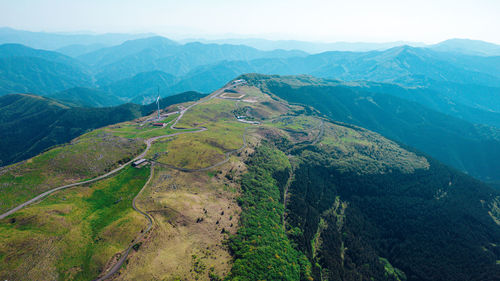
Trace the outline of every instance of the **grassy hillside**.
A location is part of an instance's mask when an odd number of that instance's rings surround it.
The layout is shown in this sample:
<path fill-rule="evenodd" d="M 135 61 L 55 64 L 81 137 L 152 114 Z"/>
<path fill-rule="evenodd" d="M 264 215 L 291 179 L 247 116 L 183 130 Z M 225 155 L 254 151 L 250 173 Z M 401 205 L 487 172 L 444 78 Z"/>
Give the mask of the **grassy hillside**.
<path fill-rule="evenodd" d="M 24 162 L 4 167 L 0 171 L 0 181 L 3 191 L 0 196 L 0 211 L 4 212 L 43 192 L 52 188 L 96 177 L 109 171 L 121 164 L 127 162 L 142 151 L 145 146 L 141 141 L 125 139 L 104 133 L 83 135 L 70 143 L 51 149 Z"/>
<path fill-rule="evenodd" d="M 140 169 L 128 168 L 116 176 L 88 186 L 79 187 L 57 193 L 39 204 L 26 208 L 0 223 L 0 261 L 0 275 L 2 279 L 59 280 L 92 280 L 100 274 L 108 262 L 115 254 L 128 246 L 130 242 L 145 227 L 145 219 L 133 210 L 131 206 L 132 200 L 146 182 L 149 175 L 149 169 L 145 167 Z"/>
<path fill-rule="evenodd" d="M 112 123 L 136 118 L 141 116 L 141 107 L 136 105 L 126 105 L 114 108 L 104 108 L 100 109 L 88 108 L 80 108 L 64 106 L 52 100 L 41 97 L 29 95 L 9 95 L 1 97 L 0 103 L 2 108 L 1 115 L 3 136 L 1 140 L 1 160 L 4 165 L 23 160 L 37 154 L 47 148 L 51 146 L 67 142 L 93 128 L 100 127 Z"/>

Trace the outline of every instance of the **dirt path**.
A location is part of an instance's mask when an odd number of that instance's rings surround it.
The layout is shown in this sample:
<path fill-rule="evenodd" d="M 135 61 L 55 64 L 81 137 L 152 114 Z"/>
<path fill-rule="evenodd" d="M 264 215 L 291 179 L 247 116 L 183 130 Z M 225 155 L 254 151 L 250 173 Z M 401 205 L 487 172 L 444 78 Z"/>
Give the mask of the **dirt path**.
<path fill-rule="evenodd" d="M 146 145 L 146 149 L 142 153 L 126 163 L 111 171 L 107 173 L 92 179 L 80 182 L 70 184 L 54 188 L 47 191 L 27 201 L 4 213 L 0 215 L 0 219 L 3 219 L 8 216 L 15 213 L 21 209 L 42 199 L 55 192 L 65 189 L 86 184 L 95 182 L 101 180 L 110 176 L 120 171 L 128 165 L 137 160 L 142 158 L 146 155 L 150 148 L 152 143 L 157 140 L 164 138 L 171 137 L 183 134 L 194 133 L 202 132 L 208 130 L 205 128 L 199 128 L 195 131 L 186 131 L 160 136 L 155 137 L 145 140 Z M 216 97 L 222 93 L 226 89 L 238 86 L 240 84 L 233 84 L 220 89 L 209 96 L 207 100 L 200 100 L 192 104 L 180 112 L 180 114 L 175 121 L 170 127 L 171 129 L 180 130 L 180 128 L 175 128 L 176 124 L 180 121 L 183 116 L 185 112 L 194 106 L 212 99 Z"/>
<path fill-rule="evenodd" d="M 246 139 L 247 127 L 244 132 L 243 137 L 243 145 L 239 148 L 225 153 L 226 159 L 208 167 L 197 169 L 185 169 L 159 163 L 152 163 L 150 177 L 138 194 L 133 198 L 132 206 L 135 210 L 144 216 L 148 221 L 147 229 L 140 234 L 125 251 L 117 262 L 104 276 L 95 279 L 95 281 L 100 281 L 105 280 L 113 276 L 117 272 L 118 272 L 128 256 L 134 245 L 140 241 L 152 228 L 153 224 L 153 219 L 148 213 L 139 209 L 136 205 L 136 200 L 150 182 L 153 177 L 154 169 L 154 164 L 165 166 L 187 172 L 205 171 L 224 164 L 230 160 L 230 154 L 238 152 L 242 150 L 246 147 L 247 143 Z M 162 138 L 169 137 L 186 133 L 196 133 L 208 130 L 203 127 L 196 131 L 180 132 L 166 136 L 162 136 L 151 138 L 146 141 L 147 149 L 140 155 L 136 158 L 141 158 L 145 156 L 152 143 L 157 140 Z M 206 100 L 201 101 L 198 101 L 181 111 L 178 117 L 170 127 L 172 129 L 179 130 L 180 128 L 175 127 L 179 120 L 181 119 L 185 112 L 194 106 L 205 102 Z M 210 100 L 216 97 L 229 87 L 224 87 L 210 96 L 207 100 Z M 228 86 L 233 87 L 239 84 Z"/>
<path fill-rule="evenodd" d="M 31 204 L 40 200 L 57 191 L 65 189 L 98 181 L 108 177 L 118 172 L 134 161 L 145 157 L 153 142 L 159 139 L 171 137 L 183 134 L 196 133 L 202 132 L 207 130 L 207 128 L 202 127 L 195 131 L 183 131 L 171 134 L 154 137 L 145 140 L 146 148 L 142 153 L 126 163 L 107 173 L 90 180 L 57 187 L 47 191 L 23 203 L 5 213 L 0 215 L 0 220 Z M 139 192 L 134 198 L 131 206 L 148 220 L 148 225 L 145 231 L 142 232 L 125 251 L 117 262 L 104 276 L 94 279 L 97 281 L 106 280 L 119 271 L 128 256 L 134 245 L 138 242 L 152 229 L 153 221 L 151 216 L 145 212 L 139 209 L 136 205 L 136 201 L 153 177 L 154 169 L 154 162 L 151 167 L 150 175 L 147 181 Z M 186 111 L 199 104 L 203 103 L 216 97 L 225 91 L 226 89 L 238 86 L 240 84 L 233 84 L 220 89 L 204 100 L 197 101 L 181 111 L 174 123 L 170 127 L 171 129 L 178 130 L 182 129 L 175 127 L 181 119 Z M 246 137 L 247 127 L 244 132 L 243 137 L 243 145 L 239 148 L 225 153 L 226 158 L 222 161 L 208 167 L 197 169 L 187 169 L 172 167 L 180 170 L 189 172 L 202 171 L 208 170 L 224 164 L 229 161 L 231 154 L 242 150 L 247 146 Z"/>
<path fill-rule="evenodd" d="M 288 196 L 288 190 L 292 182 L 293 178 L 293 168 L 291 168 L 289 173 L 289 177 L 286 184 L 284 188 L 283 201 L 283 205 L 284 209 L 282 219 L 282 221 L 283 228 L 286 232 L 286 208 Z"/>
<path fill-rule="evenodd" d="M 313 142 L 310 144 L 314 145 L 317 144 L 318 141 L 320 141 L 324 134 L 325 129 L 324 128 L 324 122 L 321 118 L 320 120 L 320 130 L 317 136 Z"/>
<path fill-rule="evenodd" d="M 146 145 L 146 149 L 142 153 L 131 160 L 130 161 L 107 173 L 92 179 L 62 186 L 51 189 L 29 200 L 6 212 L 0 215 L 0 220 L 18 211 L 23 208 L 40 200 L 55 192 L 65 189 L 73 187 L 91 183 L 101 180 L 110 176 L 122 170 L 128 165 L 133 162 L 144 157 L 150 149 L 152 142 L 153 142 L 159 139 L 164 138 L 175 136 L 182 134 L 202 132 L 208 130 L 205 128 L 200 128 L 196 131 L 188 131 L 175 133 L 167 135 L 159 136 L 155 137 L 145 140 Z"/>
<path fill-rule="evenodd" d="M 143 215 L 148 221 L 148 225 L 146 230 L 142 231 L 138 237 L 134 239 L 130 246 L 127 248 L 120 258 L 106 274 L 98 278 L 94 281 L 101 281 L 109 278 L 113 275 L 120 269 L 123 264 L 136 243 L 137 243 L 152 229 L 153 221 L 152 217 L 148 214 L 140 209 L 136 206 L 136 202 L 137 198 L 141 195 L 143 191 L 150 182 L 153 177 L 154 173 L 154 164 L 150 168 L 150 175 L 147 181 L 137 195 L 133 198 L 132 205 L 133 209 Z"/>
<path fill-rule="evenodd" d="M 230 160 L 230 154 L 238 152 L 242 150 L 247 146 L 246 137 L 247 127 L 244 132 L 243 137 L 243 145 L 239 148 L 225 153 L 226 159 L 208 167 L 197 169 L 188 169 L 180 168 L 172 166 L 165 164 L 155 162 L 151 167 L 151 171 L 150 176 L 148 180 L 138 194 L 134 197 L 132 205 L 134 209 L 145 217 L 148 221 L 148 225 L 146 230 L 141 233 L 125 251 L 115 265 L 103 276 L 94 281 L 101 281 L 109 278 L 117 272 L 118 272 L 128 256 L 134 245 L 140 241 L 152 228 L 153 221 L 151 216 L 146 212 L 139 209 L 136 205 L 136 200 L 151 180 L 153 176 L 154 170 L 154 165 L 160 165 L 179 170 L 186 172 L 190 172 L 205 171 L 224 164 Z"/>

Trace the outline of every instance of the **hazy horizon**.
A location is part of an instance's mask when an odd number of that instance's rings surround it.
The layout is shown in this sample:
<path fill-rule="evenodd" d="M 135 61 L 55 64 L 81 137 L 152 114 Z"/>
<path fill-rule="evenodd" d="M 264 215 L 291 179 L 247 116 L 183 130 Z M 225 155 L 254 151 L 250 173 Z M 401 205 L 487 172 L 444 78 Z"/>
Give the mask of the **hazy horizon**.
<path fill-rule="evenodd" d="M 166 33 L 161 33 L 149 31 L 138 32 L 98 32 L 89 30 L 61 31 L 38 30 L 34 29 L 33 30 L 18 28 L 10 26 L 0 26 L 0 28 L 6 28 L 18 31 L 23 31 L 37 33 L 41 33 L 65 35 L 89 35 L 94 36 L 114 34 L 127 35 L 151 35 L 151 37 L 158 36 L 164 37 L 181 43 L 201 41 L 202 42 L 210 42 L 230 40 L 251 40 L 282 41 L 293 41 L 317 44 L 333 44 L 337 43 L 356 44 L 386 44 L 395 43 L 408 44 L 418 46 L 428 46 L 450 40 L 459 39 L 479 41 L 500 45 L 500 43 L 479 39 L 475 39 L 463 37 L 444 38 L 446 39 L 431 42 L 427 42 L 411 40 L 392 40 L 382 41 L 354 40 L 350 41 L 346 40 L 329 41 L 323 40 L 314 40 L 291 38 L 276 38 L 260 37 L 258 34 L 254 35 L 230 34 L 212 35 L 197 35 L 180 37 Z"/>
<path fill-rule="evenodd" d="M 130 0 L 123 1 L 113 0 L 104 2 L 100 1 L 22 0 L 13 2 L 4 0 L 0 0 L 0 26 L 36 32 L 65 33 L 152 33 L 178 40 L 191 39 L 247 39 L 292 40 L 323 43 L 344 42 L 361 42 L 378 43 L 399 41 L 432 44 L 454 38 L 478 40 L 500 44 L 500 35 L 497 31 L 500 25 L 497 15 L 500 10 L 500 2 L 491 0 L 479 0 L 474 2 L 445 0 L 439 1 L 424 0 L 419 2 L 384 0 L 377 3 L 366 0 L 355 0 L 350 2 L 313 0 L 309 1 L 286 1 L 280 0 L 268 2 L 260 0 L 252 2 L 219 0 L 213 1 L 192 0 L 180 2 L 172 1 L 147 0 L 141 2 Z"/>

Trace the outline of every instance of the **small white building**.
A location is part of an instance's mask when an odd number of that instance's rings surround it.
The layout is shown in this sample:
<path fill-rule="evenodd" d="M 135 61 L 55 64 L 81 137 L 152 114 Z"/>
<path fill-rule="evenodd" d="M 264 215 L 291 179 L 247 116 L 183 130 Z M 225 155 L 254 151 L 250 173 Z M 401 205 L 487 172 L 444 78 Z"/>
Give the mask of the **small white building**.
<path fill-rule="evenodd" d="M 147 160 L 143 158 L 144 159 L 141 159 L 137 160 L 132 163 L 132 167 L 137 167 L 139 166 L 147 163 Z"/>

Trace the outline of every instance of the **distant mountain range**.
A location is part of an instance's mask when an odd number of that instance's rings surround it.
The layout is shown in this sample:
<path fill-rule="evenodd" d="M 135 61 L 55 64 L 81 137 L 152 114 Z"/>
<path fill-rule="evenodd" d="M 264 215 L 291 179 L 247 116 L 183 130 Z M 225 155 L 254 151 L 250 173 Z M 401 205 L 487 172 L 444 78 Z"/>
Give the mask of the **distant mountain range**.
<path fill-rule="evenodd" d="M 495 44 L 466 40 L 449 40 L 430 48 L 396 47 L 383 51 L 357 52 L 329 52 L 313 55 L 300 51 L 262 51 L 242 45 L 225 45 L 194 43 L 181 44 L 163 37 L 151 37 L 128 41 L 116 46 L 97 49 L 84 54 L 75 51 L 76 57 L 67 56 L 57 52 L 34 49 L 18 44 L 5 44 L 0 46 L 0 94 L 15 93 L 31 93 L 45 95 L 87 106 L 111 106 L 126 102 L 147 103 L 153 100 L 159 89 L 162 96 L 189 90 L 209 92 L 221 86 L 234 77 L 246 73 L 258 73 L 287 75 L 308 74 L 324 78 L 352 81 L 367 81 L 389 83 L 412 88 L 405 93 L 398 89 L 399 97 L 418 102 L 435 110 L 473 122 L 499 126 L 500 96 L 500 56 L 476 56 L 463 53 L 493 52 Z M 385 91 L 391 87 L 376 87 Z M 82 93 L 83 88 L 90 89 Z M 80 97 L 75 97 L 76 91 Z"/>
<path fill-rule="evenodd" d="M 437 51 L 458 53 L 471 55 L 488 56 L 500 56 L 500 45 L 494 44 L 487 42 L 478 40 L 462 39 L 450 39 L 440 43 L 430 46 L 430 48 Z"/>
<path fill-rule="evenodd" d="M 109 46 L 120 44 L 126 41 L 153 36 L 154 34 L 150 33 L 142 34 L 120 34 L 116 33 L 100 34 L 74 34 L 60 33 L 38 32 L 19 30 L 7 27 L 0 27 L 0 44 L 11 43 L 17 43 L 40 49 L 55 50 L 72 46 L 72 48 L 76 48 L 76 46 L 83 48 L 94 45 Z"/>
<path fill-rule="evenodd" d="M 289 50 L 299 50 L 314 54 L 331 51 L 360 52 L 377 51 L 381 51 L 396 47 L 403 46 L 420 47 L 429 48 L 437 51 L 450 52 L 473 55 L 486 56 L 496 56 L 500 55 L 500 46 L 498 45 L 478 40 L 462 39 L 451 39 L 435 44 L 431 45 L 419 42 L 400 41 L 379 43 L 359 42 L 335 42 L 331 43 L 302 41 L 294 40 L 270 40 L 253 38 L 251 39 L 221 39 L 217 40 L 195 39 L 186 39 L 181 42 L 196 42 L 222 44 L 244 45 L 265 51 L 278 49 Z"/>
<path fill-rule="evenodd" d="M 191 89 L 181 85 L 192 85 L 192 83 L 181 83 L 190 71 L 198 67 L 226 61 L 239 60 L 251 60 L 261 58 L 284 58 L 306 56 L 306 53 L 299 51 L 273 51 L 267 52 L 244 46 L 193 43 L 182 45 L 162 37 L 150 37 L 150 38 L 128 41 L 117 46 L 99 49 L 73 58 L 54 51 L 49 51 L 30 48 L 19 44 L 8 44 L 0 45 L 0 73 L 4 75 L 0 79 L 0 94 L 15 93 L 32 93 L 46 95 L 51 95 L 73 88 L 98 88 L 114 96 L 111 100 L 119 99 L 123 102 L 138 100 L 145 102 L 149 101 L 151 97 L 143 97 L 146 93 L 151 95 L 151 88 L 155 88 L 154 95 L 158 86 L 164 95 L 174 94 L 178 89 L 187 90 Z M 209 91 L 221 85 L 212 83 L 212 87 L 196 87 Z M 141 80 L 140 86 L 129 82 L 135 79 Z M 114 105 L 114 103 L 101 104 L 97 103 L 92 106 Z M 124 91 L 123 85 L 131 85 Z M 198 81 L 195 85 L 204 85 Z M 146 85 L 146 82 L 155 83 Z"/>
<path fill-rule="evenodd" d="M 99 85 L 126 78 L 142 72 L 158 70 L 180 77 L 187 74 L 191 70 L 199 66 L 226 61 L 248 61 L 260 58 L 278 58 L 301 57 L 306 56 L 306 53 L 299 51 L 287 51 L 279 50 L 264 52 L 250 47 L 237 45 L 220 45 L 212 44 L 190 43 L 182 45 L 168 39 L 161 37 L 150 37 L 150 38 L 128 41 L 118 46 L 101 49 L 78 57 L 79 60 L 91 66 L 96 76 Z"/>
<path fill-rule="evenodd" d="M 363 52 L 377 50 L 384 50 L 399 46 L 406 45 L 417 47 L 425 47 L 426 44 L 418 42 L 411 42 L 401 41 L 380 43 L 360 42 L 335 42 L 331 43 L 302 41 L 296 40 L 271 40 L 255 38 L 248 38 L 242 39 L 234 38 L 232 39 L 220 39 L 216 40 L 198 39 L 186 39 L 181 42 L 197 42 L 217 44 L 225 44 L 244 45 L 266 51 L 278 49 L 289 50 L 301 50 L 313 54 L 330 51 L 342 51 Z"/>
<path fill-rule="evenodd" d="M 151 100 L 152 88 L 160 87 L 163 96 L 181 91 L 192 90 L 208 92 L 220 87 L 227 81 L 238 75 L 250 72 L 285 75 L 308 74 L 320 77 L 351 81 L 364 80 L 398 84 L 404 86 L 429 88 L 442 93 L 454 93 L 462 89 L 461 85 L 474 85 L 467 88 L 467 93 L 457 93 L 461 96 L 466 95 L 476 86 L 490 87 L 486 92 L 495 92 L 500 85 L 499 71 L 500 57 L 491 56 L 500 54 L 500 46 L 486 42 L 461 39 L 454 39 L 421 48 L 399 45 L 408 43 L 417 46 L 424 46 L 418 43 L 398 42 L 380 44 L 362 43 L 334 43 L 324 49 L 349 50 L 344 52 L 333 51 L 312 55 L 297 50 L 301 44 L 317 44 L 297 41 L 236 40 L 220 41 L 239 44 L 207 44 L 196 42 L 183 44 L 158 36 L 117 34 L 97 35 L 75 35 L 28 32 L 4 28 L 0 30 L 0 42 L 22 43 L 34 47 L 43 47 L 40 43 L 53 38 L 60 38 L 61 44 L 51 47 L 59 51 L 52 52 L 31 48 L 17 44 L 0 45 L 0 94 L 29 92 L 37 94 L 50 95 L 75 87 L 96 88 L 114 96 L 111 100 L 147 102 Z M 252 41 L 267 43 L 269 51 L 264 51 L 240 44 Z M 117 85 L 130 83 L 133 79 L 154 83 L 158 85 L 129 85 L 126 90 Z M 378 49 L 378 51 L 354 52 L 352 51 Z M 461 84 L 458 87 L 447 83 Z M 284 50 L 273 50 L 281 46 Z M 94 106 L 103 106 L 97 102 Z M 484 93 L 482 88 L 479 94 Z"/>
<path fill-rule="evenodd" d="M 357 52 L 329 52 L 313 55 L 300 51 L 262 51 L 242 45 L 225 45 L 194 43 L 181 44 L 166 38 L 156 36 L 142 39 L 127 41 L 117 46 L 102 48 L 72 57 L 57 52 L 34 49 L 18 44 L 0 44 L 0 94 L 15 93 L 31 93 L 44 95 L 86 106 L 111 106 L 126 102 L 149 103 L 154 99 L 159 89 L 162 96 L 190 90 L 209 92 L 220 87 L 233 78 L 244 73 L 256 73 L 290 75 L 307 74 L 325 78 L 357 82 L 366 81 L 395 84 L 408 88 L 404 90 L 386 85 L 372 88 L 389 92 L 396 88 L 400 98 L 411 100 L 433 109 L 471 122 L 499 126 L 500 98 L 500 56 L 478 56 L 462 53 L 493 51 L 493 44 L 467 40 L 449 40 L 430 48 L 419 48 L 407 46 L 396 47 L 383 51 Z"/>

